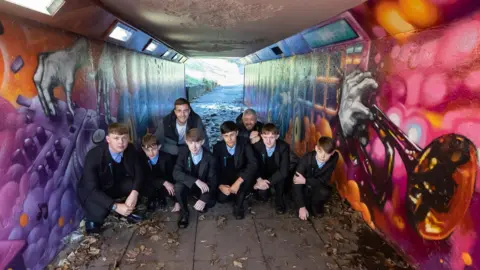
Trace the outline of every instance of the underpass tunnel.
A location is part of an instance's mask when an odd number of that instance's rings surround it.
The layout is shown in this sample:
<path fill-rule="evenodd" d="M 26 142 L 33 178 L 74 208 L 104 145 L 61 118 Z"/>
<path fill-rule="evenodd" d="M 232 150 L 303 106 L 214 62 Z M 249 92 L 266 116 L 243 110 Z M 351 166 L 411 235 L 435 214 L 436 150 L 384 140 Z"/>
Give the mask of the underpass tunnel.
<path fill-rule="evenodd" d="M 0 269 L 43 269 L 61 266 L 74 270 L 74 261 L 85 268 L 140 267 L 155 269 L 213 269 L 217 268 L 276 269 L 475 269 L 480 267 L 480 234 L 478 177 L 480 113 L 480 3 L 475 0 L 388 0 L 286 1 L 208 0 L 204 1 L 48 0 L 0 0 L 0 112 L 3 118 L 0 124 Z M 300 224 L 293 205 L 289 217 L 278 217 L 264 205 L 254 204 L 249 211 L 251 218 L 242 223 L 228 218 L 231 213 L 222 208 L 196 218 L 194 231 L 179 232 L 169 227 L 177 217 L 166 213 L 161 222 L 163 233 L 146 242 L 137 234 L 148 227 L 113 228 L 100 239 L 81 236 L 83 214 L 76 199 L 76 184 L 82 176 L 87 151 L 104 143 L 107 124 L 118 122 L 128 124 L 131 141 L 138 146 L 142 136 L 156 131 L 159 120 L 172 111 L 176 98 L 188 98 L 194 111 L 200 115 L 210 138 L 210 148 L 221 139 L 219 127 L 223 121 L 233 120 L 248 107 L 255 110 L 261 123 L 274 123 L 294 154 L 300 157 L 313 150 L 322 135 L 333 138 L 340 157 L 330 183 L 335 187 L 336 195 L 329 206 L 330 216 Z M 87 247 L 82 264 L 74 248 Z"/>

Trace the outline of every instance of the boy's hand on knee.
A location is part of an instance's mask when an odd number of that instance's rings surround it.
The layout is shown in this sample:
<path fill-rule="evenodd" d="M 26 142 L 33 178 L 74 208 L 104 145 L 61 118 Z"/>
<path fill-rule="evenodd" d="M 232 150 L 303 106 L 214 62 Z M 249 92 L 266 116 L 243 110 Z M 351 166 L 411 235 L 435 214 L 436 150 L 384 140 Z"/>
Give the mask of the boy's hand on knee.
<path fill-rule="evenodd" d="M 202 194 L 208 192 L 209 190 L 209 189 L 208 185 L 204 182 L 200 180 L 197 180 L 195 183 L 200 189 L 202 193 Z"/>
<path fill-rule="evenodd" d="M 297 172 L 296 171 L 296 175 L 295 175 L 293 180 L 294 182 L 294 184 L 305 184 L 306 182 L 306 181 L 305 177 L 301 174 Z"/>
<path fill-rule="evenodd" d="M 171 183 L 167 181 L 165 181 L 163 185 L 166 189 L 168 193 L 170 196 L 174 196 L 175 194 L 174 189 L 174 185 Z"/>
<path fill-rule="evenodd" d="M 124 204 L 117 203 L 115 211 L 119 214 L 123 216 L 127 216 L 131 214 L 134 208 L 129 207 L 128 205 Z"/>
<path fill-rule="evenodd" d="M 307 209 L 304 207 L 303 207 L 299 209 L 299 218 L 302 220 L 307 220 L 308 216 L 309 218 L 309 213 Z"/>
<path fill-rule="evenodd" d="M 221 185 L 220 184 L 219 189 L 224 195 L 229 196 L 231 192 L 231 187 L 227 185 Z"/>
<path fill-rule="evenodd" d="M 138 194 L 139 194 L 136 190 L 132 190 L 132 191 L 128 197 L 127 198 L 125 202 L 126 205 L 131 208 L 134 209 L 137 203 L 138 198 Z"/>
<path fill-rule="evenodd" d="M 258 181 L 257 182 L 255 186 L 254 185 L 254 189 L 265 190 L 269 189 L 270 181 L 260 178 L 256 180 Z"/>
<path fill-rule="evenodd" d="M 205 207 L 206 203 L 200 200 L 198 200 L 194 206 L 194 210 L 195 209 L 198 211 L 202 211 Z"/>
<path fill-rule="evenodd" d="M 241 178 L 237 179 L 235 183 L 231 186 L 230 191 L 231 193 L 236 194 L 237 194 L 240 187 L 243 182 L 243 180 L 244 179 Z"/>

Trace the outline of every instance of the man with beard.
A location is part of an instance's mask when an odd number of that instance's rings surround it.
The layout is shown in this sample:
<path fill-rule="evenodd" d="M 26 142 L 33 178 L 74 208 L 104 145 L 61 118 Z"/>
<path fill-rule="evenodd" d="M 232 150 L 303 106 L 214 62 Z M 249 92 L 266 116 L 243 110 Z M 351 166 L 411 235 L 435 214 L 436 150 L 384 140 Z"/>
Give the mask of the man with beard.
<path fill-rule="evenodd" d="M 239 128 L 239 136 L 250 140 L 252 144 L 257 143 L 260 139 L 260 132 L 263 126 L 263 125 L 259 120 L 258 122 L 256 111 L 252 109 L 247 109 L 237 117 L 236 121 Z"/>

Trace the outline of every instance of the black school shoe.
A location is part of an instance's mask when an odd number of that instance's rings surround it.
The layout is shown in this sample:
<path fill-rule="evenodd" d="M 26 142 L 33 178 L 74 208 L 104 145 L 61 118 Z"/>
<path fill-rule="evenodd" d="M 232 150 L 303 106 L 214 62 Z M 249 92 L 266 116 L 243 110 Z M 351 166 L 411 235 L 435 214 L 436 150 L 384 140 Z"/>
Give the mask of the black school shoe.
<path fill-rule="evenodd" d="M 187 210 L 186 212 L 182 212 L 180 218 L 178 222 L 178 227 L 181 228 L 187 228 L 189 223 L 189 213 Z"/>
<path fill-rule="evenodd" d="M 101 232 L 101 228 L 103 224 L 101 223 L 91 221 L 87 221 L 86 219 L 85 223 L 85 227 L 87 235 L 88 234 L 97 234 Z"/>
<path fill-rule="evenodd" d="M 285 214 L 286 212 L 286 207 L 283 203 L 282 205 L 277 205 L 276 208 L 276 214 L 281 215 Z"/>
<path fill-rule="evenodd" d="M 234 206 L 233 209 L 233 214 L 237 220 L 241 220 L 245 218 L 245 211 L 244 209 L 240 209 Z"/>

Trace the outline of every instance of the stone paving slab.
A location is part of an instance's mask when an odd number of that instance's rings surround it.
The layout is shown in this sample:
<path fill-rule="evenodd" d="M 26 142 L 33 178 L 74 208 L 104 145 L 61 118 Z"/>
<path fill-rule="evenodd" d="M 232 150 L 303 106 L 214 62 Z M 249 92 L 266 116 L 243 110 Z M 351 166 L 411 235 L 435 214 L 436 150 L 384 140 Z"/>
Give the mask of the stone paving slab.
<path fill-rule="evenodd" d="M 264 219 L 266 220 L 256 220 L 256 226 L 264 255 L 268 257 L 304 258 L 311 257 L 317 261 L 322 259 L 320 254 L 324 251 L 324 244 L 310 223 L 292 219 L 287 222 L 283 220 Z"/>
<path fill-rule="evenodd" d="M 127 248 L 128 244 L 134 233 L 136 229 L 135 227 L 125 228 L 112 227 L 107 229 L 102 233 L 103 239 L 102 245 L 100 249 L 100 255 L 98 259 L 90 263 L 87 267 L 89 269 L 97 267 L 104 267 L 113 266 L 115 263 L 120 261 L 123 255 Z"/>
<path fill-rule="evenodd" d="M 197 229 L 195 252 L 195 260 L 214 260 L 220 257 L 224 257 L 228 256 L 235 257 L 261 258 L 263 257 L 255 226 L 254 221 L 250 219 L 240 220 L 227 220 L 222 223 L 218 221 L 199 221 Z"/>
<path fill-rule="evenodd" d="M 129 261 L 129 255 L 136 258 L 136 261 L 143 262 L 156 262 L 164 260 L 173 261 L 193 261 L 195 238 L 195 231 L 196 221 L 192 220 L 190 224 L 191 228 L 184 230 L 179 230 L 177 226 L 177 222 L 165 222 L 162 231 L 156 234 L 148 234 L 142 235 L 135 233 L 131 240 L 126 253 L 122 261 L 122 264 Z M 132 256 L 137 254 L 137 256 Z"/>
<path fill-rule="evenodd" d="M 195 261 L 194 266 L 194 270 L 235 270 L 242 269 L 263 270 L 267 270 L 268 268 L 266 262 L 261 258 L 234 258 L 230 256 L 219 258 L 213 261 Z"/>

